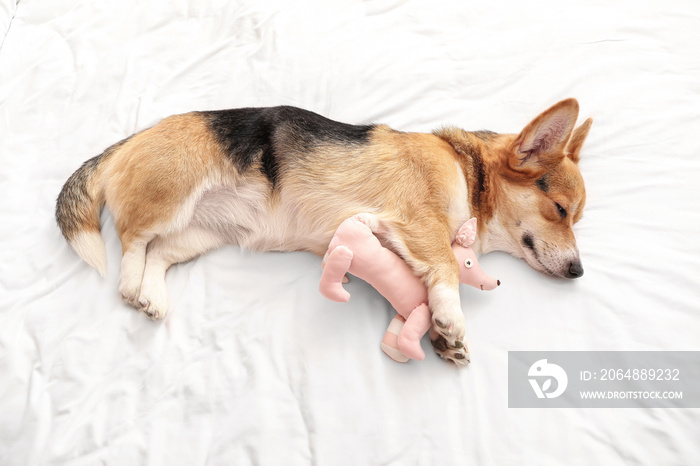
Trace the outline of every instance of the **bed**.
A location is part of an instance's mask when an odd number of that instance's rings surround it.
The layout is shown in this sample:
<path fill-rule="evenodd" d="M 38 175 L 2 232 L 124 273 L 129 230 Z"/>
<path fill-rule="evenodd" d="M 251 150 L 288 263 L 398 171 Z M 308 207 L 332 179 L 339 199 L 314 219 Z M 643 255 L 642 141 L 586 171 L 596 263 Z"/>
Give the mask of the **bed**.
<path fill-rule="evenodd" d="M 700 8 L 694 1 L 583 2 L 416 2 L 396 0 L 275 1 L 0 0 L 0 407 L 0 464 L 308 465 L 700 464 L 700 410 L 696 408 L 652 409 L 520 409 L 508 407 L 508 352 L 516 351 L 700 351 L 700 145 Z M 400 130 L 428 132 L 448 123 L 470 130 L 517 132 L 543 109 L 568 96 L 579 99 L 582 119 L 595 118 L 580 161 L 588 193 L 586 213 L 575 229 L 586 273 L 572 282 L 547 277 L 503 252 L 482 256 L 481 265 L 504 284 L 489 294 L 461 287 L 472 363 L 460 369 L 437 358 L 424 338 L 425 361 L 397 364 L 378 347 L 394 310 L 362 280 L 350 280 L 351 302 L 336 304 L 319 295 L 320 259 L 309 253 L 257 253 L 230 246 L 171 269 L 166 277 L 172 307 L 164 322 L 154 322 L 122 303 L 117 288 L 121 248 L 109 212 L 102 212 L 102 234 L 109 265 L 105 279 L 81 262 L 62 237 L 54 222 L 55 199 L 64 181 L 80 164 L 112 144 L 177 112 L 251 106 L 296 105 L 348 123 L 382 122 Z"/>

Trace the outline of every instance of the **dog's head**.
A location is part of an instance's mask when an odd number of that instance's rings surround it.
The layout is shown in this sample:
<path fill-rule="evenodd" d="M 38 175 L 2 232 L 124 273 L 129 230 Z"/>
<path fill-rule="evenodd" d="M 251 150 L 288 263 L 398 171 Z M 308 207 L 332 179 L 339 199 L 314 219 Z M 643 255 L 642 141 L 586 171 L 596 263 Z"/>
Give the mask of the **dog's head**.
<path fill-rule="evenodd" d="M 584 274 L 572 227 L 581 218 L 586 199 L 584 183 L 578 166 L 580 151 L 592 123 L 591 118 L 574 130 L 578 114 L 578 102 L 572 98 L 558 103 L 534 119 L 519 135 L 510 137 L 499 149 L 500 166 L 496 197 L 500 242 L 505 244 L 500 247 L 525 260 L 537 270 L 560 277 L 577 278 Z"/>

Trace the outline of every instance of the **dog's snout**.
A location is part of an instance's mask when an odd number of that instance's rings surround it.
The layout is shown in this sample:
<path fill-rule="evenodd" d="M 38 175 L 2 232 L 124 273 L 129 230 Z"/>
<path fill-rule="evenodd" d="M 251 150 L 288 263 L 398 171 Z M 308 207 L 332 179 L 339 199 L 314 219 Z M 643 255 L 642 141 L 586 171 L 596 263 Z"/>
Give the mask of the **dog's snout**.
<path fill-rule="evenodd" d="M 584 271 L 580 262 L 581 261 L 574 261 L 570 263 L 567 275 L 567 278 L 571 278 L 572 279 L 581 277 L 583 275 Z"/>

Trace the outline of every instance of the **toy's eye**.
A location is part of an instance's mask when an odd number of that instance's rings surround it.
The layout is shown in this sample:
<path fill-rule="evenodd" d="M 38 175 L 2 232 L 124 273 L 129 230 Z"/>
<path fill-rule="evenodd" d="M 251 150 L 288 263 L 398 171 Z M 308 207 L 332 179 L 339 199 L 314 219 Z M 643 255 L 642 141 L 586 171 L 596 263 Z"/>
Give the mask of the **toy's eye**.
<path fill-rule="evenodd" d="M 464 263 L 465 267 L 467 268 L 471 268 L 473 265 L 473 261 L 470 259 L 466 259 Z"/>

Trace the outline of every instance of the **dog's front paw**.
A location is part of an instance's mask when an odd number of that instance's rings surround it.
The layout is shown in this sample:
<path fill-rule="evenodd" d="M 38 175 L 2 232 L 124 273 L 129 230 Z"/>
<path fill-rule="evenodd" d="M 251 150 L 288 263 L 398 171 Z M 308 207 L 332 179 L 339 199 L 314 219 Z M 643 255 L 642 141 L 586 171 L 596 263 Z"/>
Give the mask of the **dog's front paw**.
<path fill-rule="evenodd" d="M 452 344 L 455 344 L 455 342 L 463 340 L 466 328 L 464 316 L 461 311 L 461 307 L 454 311 L 448 312 L 443 309 L 433 309 L 432 320 L 433 324 L 432 328 L 439 334 L 443 336 L 446 340 Z"/>
<path fill-rule="evenodd" d="M 432 326 L 430 332 L 430 339 L 437 353 L 444 359 L 452 361 L 459 365 L 464 365 L 469 362 L 469 354 L 464 341 L 466 330 L 465 318 L 461 308 L 458 291 L 442 285 L 436 285 L 429 291 L 429 297 L 432 310 Z"/>
<path fill-rule="evenodd" d="M 437 354 L 442 358 L 446 360 L 451 361 L 458 365 L 465 365 L 470 361 L 467 347 L 464 342 L 465 330 L 465 323 L 463 314 L 460 312 L 448 313 L 441 313 L 438 311 L 434 311 L 432 319 L 433 323 L 430 333 L 431 342 Z"/>
<path fill-rule="evenodd" d="M 459 366 L 464 366 L 470 362 L 470 355 L 466 344 L 461 340 L 455 340 L 455 342 L 451 344 L 444 335 L 435 330 L 435 328 L 431 328 L 430 335 L 431 343 L 437 355 L 444 360 L 450 361 Z"/>

